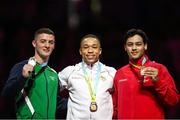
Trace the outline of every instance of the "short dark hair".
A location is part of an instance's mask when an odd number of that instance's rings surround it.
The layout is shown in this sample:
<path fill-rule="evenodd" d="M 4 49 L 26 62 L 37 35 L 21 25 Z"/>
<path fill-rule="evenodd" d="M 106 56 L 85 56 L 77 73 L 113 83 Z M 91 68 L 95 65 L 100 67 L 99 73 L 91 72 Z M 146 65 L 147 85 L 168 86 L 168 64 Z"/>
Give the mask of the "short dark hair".
<path fill-rule="evenodd" d="M 89 38 L 93 38 L 97 39 L 100 45 L 101 48 L 101 44 L 100 39 L 97 35 L 92 34 L 88 34 L 83 37 L 82 38 L 80 42 L 80 46 L 81 48 L 81 44 L 84 39 Z"/>
<path fill-rule="evenodd" d="M 37 30 L 34 35 L 34 40 L 39 34 L 46 33 L 44 34 L 49 34 L 55 36 L 54 32 L 49 28 L 41 28 Z"/>
<path fill-rule="evenodd" d="M 143 30 L 139 29 L 131 28 L 133 29 L 128 30 L 125 35 L 123 40 L 123 44 L 126 44 L 127 39 L 134 36 L 135 35 L 140 35 L 143 39 L 143 43 L 146 44 L 148 43 L 148 38 L 146 34 Z"/>

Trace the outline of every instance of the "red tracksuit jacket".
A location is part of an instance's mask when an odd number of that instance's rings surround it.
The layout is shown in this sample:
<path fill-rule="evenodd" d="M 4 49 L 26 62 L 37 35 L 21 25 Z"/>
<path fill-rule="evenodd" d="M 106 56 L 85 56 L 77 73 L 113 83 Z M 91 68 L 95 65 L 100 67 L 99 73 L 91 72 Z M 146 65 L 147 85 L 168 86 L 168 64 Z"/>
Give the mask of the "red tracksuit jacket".
<path fill-rule="evenodd" d="M 145 119 L 155 118 L 159 119 L 164 118 L 164 113 L 163 106 L 165 105 L 169 105 L 171 106 L 177 104 L 179 99 L 179 96 L 173 79 L 164 65 L 154 62 L 150 61 L 146 55 L 147 60 L 144 66 L 152 66 L 156 68 L 158 68 L 159 73 L 158 76 L 158 81 L 154 83 L 150 80 L 146 80 L 144 83 L 142 77 L 140 74 L 140 70 L 130 64 L 127 65 L 119 69 L 116 74 L 114 80 L 114 84 L 113 103 L 114 109 L 113 118 L 124 119 L 128 118 L 129 119 L 134 119 L 147 118 Z M 135 64 L 140 65 L 142 61 L 142 59 L 141 59 Z"/>

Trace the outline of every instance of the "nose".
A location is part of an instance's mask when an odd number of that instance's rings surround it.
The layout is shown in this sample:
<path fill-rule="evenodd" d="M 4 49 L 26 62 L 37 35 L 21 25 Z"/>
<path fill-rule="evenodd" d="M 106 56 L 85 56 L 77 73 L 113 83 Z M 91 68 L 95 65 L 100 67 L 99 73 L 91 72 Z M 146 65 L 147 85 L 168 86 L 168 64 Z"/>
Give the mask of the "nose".
<path fill-rule="evenodd" d="M 50 46 L 50 43 L 49 42 L 45 42 L 45 46 L 48 47 Z"/>
<path fill-rule="evenodd" d="M 89 47 L 88 50 L 88 52 L 93 52 L 93 48 Z"/>
<path fill-rule="evenodd" d="M 132 47 L 132 50 L 136 50 L 137 48 L 138 47 L 134 44 Z"/>

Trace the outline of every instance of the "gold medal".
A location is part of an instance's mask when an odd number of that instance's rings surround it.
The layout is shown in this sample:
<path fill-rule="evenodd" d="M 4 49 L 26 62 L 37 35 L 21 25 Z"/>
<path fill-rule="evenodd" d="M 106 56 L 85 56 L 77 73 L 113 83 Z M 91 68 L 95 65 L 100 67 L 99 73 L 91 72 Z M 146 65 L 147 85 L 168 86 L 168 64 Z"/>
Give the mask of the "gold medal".
<path fill-rule="evenodd" d="M 91 112 L 93 112 L 97 111 L 97 107 L 98 109 L 96 102 L 91 102 L 90 109 Z"/>

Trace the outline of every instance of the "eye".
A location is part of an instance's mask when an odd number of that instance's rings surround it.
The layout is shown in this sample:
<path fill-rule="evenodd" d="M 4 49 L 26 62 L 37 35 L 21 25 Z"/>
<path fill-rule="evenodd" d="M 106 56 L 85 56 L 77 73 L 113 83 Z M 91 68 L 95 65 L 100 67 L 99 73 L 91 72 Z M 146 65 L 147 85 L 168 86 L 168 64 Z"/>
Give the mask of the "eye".
<path fill-rule="evenodd" d="M 126 45 L 129 47 L 133 46 L 133 43 L 127 43 Z"/>
<path fill-rule="evenodd" d="M 89 47 L 86 45 L 81 48 L 86 49 Z"/>
<path fill-rule="evenodd" d="M 136 43 L 137 46 L 140 46 L 144 43 L 141 42 Z"/>
<path fill-rule="evenodd" d="M 51 44 L 54 44 L 56 42 L 52 40 L 48 42 Z"/>
<path fill-rule="evenodd" d="M 99 47 L 95 45 L 91 47 L 95 49 Z"/>
<path fill-rule="evenodd" d="M 45 43 L 47 41 L 43 39 L 40 40 L 41 43 Z"/>

